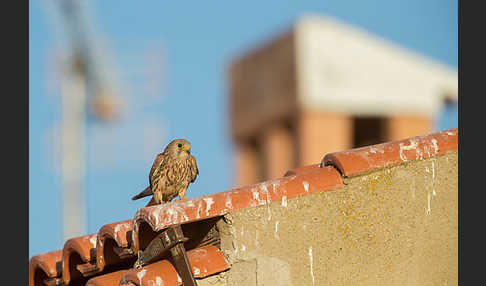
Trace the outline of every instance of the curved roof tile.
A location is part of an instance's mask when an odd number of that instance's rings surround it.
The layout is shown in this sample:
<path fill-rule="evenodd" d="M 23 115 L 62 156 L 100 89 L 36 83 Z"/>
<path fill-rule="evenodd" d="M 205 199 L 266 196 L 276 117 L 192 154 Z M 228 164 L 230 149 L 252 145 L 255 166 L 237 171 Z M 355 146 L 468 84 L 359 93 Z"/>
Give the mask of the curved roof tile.
<path fill-rule="evenodd" d="M 326 166 L 331 165 L 336 167 L 344 176 L 349 177 L 359 175 L 363 173 L 413 160 L 425 159 L 436 155 L 440 155 L 449 152 L 457 151 L 458 145 L 458 130 L 457 128 L 435 133 L 414 137 L 408 139 L 363 147 L 339 152 L 332 153 L 325 155 L 321 162 L 321 166 Z"/>

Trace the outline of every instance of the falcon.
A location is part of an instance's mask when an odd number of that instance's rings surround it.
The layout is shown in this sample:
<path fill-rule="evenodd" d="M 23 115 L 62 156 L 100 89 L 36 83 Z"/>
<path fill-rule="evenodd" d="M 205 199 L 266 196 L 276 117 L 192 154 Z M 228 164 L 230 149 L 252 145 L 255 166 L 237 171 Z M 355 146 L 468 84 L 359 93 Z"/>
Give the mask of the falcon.
<path fill-rule="evenodd" d="M 185 196 L 189 184 L 194 182 L 199 173 L 195 157 L 190 154 L 191 145 L 186 139 L 175 139 L 168 144 L 162 153 L 158 154 L 154 161 L 149 174 L 149 186 L 131 199 L 136 200 L 148 196 L 153 195 L 153 200 L 155 204 L 162 204 L 170 202 L 174 198 L 178 196 L 181 201 Z"/>

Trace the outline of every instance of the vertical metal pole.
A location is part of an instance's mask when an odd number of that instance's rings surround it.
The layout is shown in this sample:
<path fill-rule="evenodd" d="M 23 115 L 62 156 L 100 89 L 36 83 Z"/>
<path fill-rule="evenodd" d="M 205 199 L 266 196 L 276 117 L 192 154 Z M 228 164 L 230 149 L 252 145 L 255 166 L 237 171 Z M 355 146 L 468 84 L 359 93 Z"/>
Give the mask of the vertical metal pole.
<path fill-rule="evenodd" d="M 85 211 L 85 203 L 84 186 L 83 182 L 85 177 L 85 122 L 86 118 L 85 105 L 86 97 L 85 78 L 80 74 L 75 72 L 65 78 L 62 86 L 61 107 L 62 118 L 61 129 L 61 139 L 62 157 L 61 161 L 62 175 L 62 193 L 63 235 L 64 241 L 70 238 L 86 234 Z"/>

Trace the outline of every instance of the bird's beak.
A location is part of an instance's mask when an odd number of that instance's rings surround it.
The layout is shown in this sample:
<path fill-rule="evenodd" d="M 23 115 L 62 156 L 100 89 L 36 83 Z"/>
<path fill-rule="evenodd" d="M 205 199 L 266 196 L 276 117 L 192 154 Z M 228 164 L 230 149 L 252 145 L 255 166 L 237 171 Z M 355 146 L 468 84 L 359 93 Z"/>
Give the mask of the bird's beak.
<path fill-rule="evenodd" d="M 189 154 L 190 154 L 190 146 L 184 146 L 184 150 Z"/>

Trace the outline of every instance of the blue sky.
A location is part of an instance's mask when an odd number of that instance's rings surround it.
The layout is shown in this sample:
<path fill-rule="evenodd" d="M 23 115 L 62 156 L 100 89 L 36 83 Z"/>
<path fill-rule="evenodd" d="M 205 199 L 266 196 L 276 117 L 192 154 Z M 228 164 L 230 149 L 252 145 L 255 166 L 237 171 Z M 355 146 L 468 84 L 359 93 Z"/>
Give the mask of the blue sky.
<path fill-rule="evenodd" d="M 183 3 L 155 1 L 87 1 L 98 36 L 102 37 L 114 69 L 113 76 L 122 83 L 120 96 L 125 103 L 126 108 L 123 116 L 117 124 L 100 125 L 90 121 L 87 127 L 87 172 L 86 177 L 87 233 L 95 233 L 104 224 L 132 218 L 138 208 L 143 207 L 147 200 L 133 202 L 129 198 L 147 186 L 148 173 L 154 157 L 171 138 L 186 138 L 190 140 L 201 171 L 197 184 L 192 184 L 187 196 L 194 197 L 232 188 L 232 148 L 229 133 L 227 70 L 229 61 L 243 52 L 290 28 L 299 15 L 312 12 L 328 15 L 358 26 L 416 52 L 457 68 L 458 52 L 457 1 L 440 0 L 298 1 L 242 1 L 231 3 L 224 1 Z M 58 147 L 56 136 L 60 117 L 59 92 L 56 88 L 55 61 L 65 38 L 53 28 L 58 25 L 53 21 L 48 0 L 29 0 L 29 227 L 29 256 L 62 248 L 59 162 L 55 151 Z M 438 124 L 439 129 L 457 127 L 457 108 L 443 112 Z M 159 84 L 150 90 L 146 85 Z M 146 80 L 155 77 L 155 82 Z"/>

